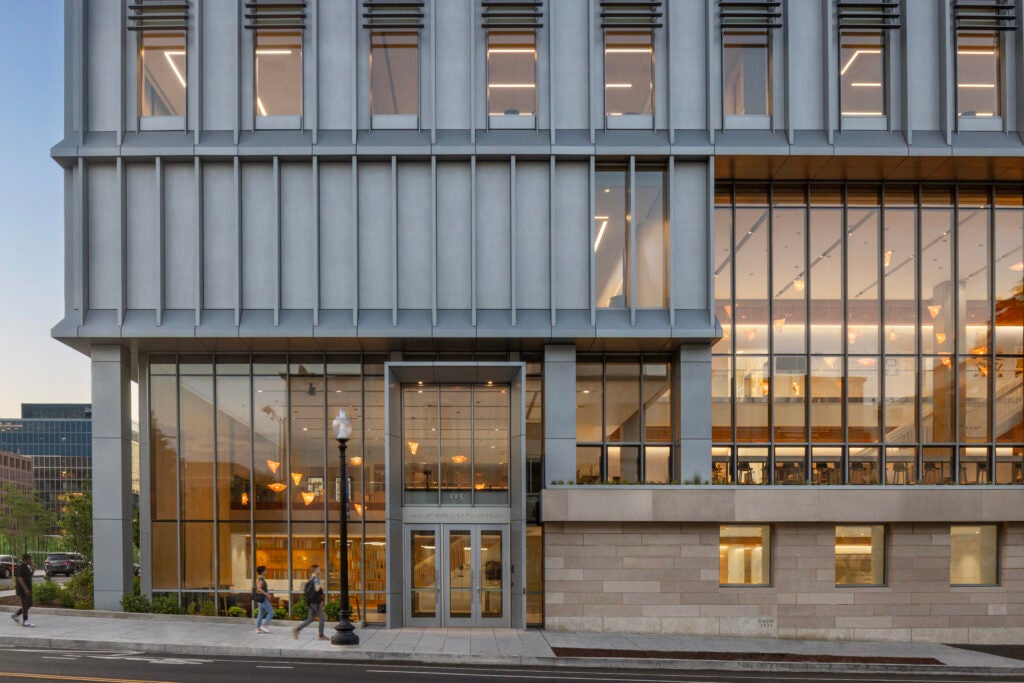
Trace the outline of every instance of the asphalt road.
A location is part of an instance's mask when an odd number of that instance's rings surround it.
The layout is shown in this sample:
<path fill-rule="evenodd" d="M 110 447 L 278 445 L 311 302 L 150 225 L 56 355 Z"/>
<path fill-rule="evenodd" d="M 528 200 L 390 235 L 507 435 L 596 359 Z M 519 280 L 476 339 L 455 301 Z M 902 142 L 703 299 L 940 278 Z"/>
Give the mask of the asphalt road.
<path fill-rule="evenodd" d="M 351 663 L 280 659 L 175 656 L 137 652 L 41 649 L 0 646 L 0 683 L 11 681 L 86 681 L 93 683 L 185 683 L 213 681 L 220 683 L 250 683 L 256 681 L 351 682 L 398 683 L 445 683 L 455 681 L 460 683 L 508 681 L 518 683 L 549 681 L 591 683 L 745 683 L 777 681 L 789 683 L 840 683 L 848 681 L 887 683 L 973 683 L 981 681 L 1019 682 L 1020 678 L 923 674 L 917 676 L 895 675 L 874 676 L 863 674 L 768 674 L 760 673 L 637 671 L 613 669 L 537 668 L 452 666 L 381 662 Z"/>

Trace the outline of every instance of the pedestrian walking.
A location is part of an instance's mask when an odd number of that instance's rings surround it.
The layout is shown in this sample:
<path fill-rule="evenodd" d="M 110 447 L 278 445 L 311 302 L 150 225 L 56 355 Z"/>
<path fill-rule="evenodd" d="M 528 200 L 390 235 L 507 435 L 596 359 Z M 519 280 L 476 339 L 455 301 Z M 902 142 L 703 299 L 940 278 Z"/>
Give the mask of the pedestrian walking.
<path fill-rule="evenodd" d="M 269 626 L 273 618 L 273 608 L 271 602 L 271 597 L 265 577 L 266 566 L 258 566 L 256 569 L 257 575 L 253 593 L 253 600 L 258 610 L 258 614 L 256 622 L 256 629 L 257 633 L 270 633 Z"/>
<path fill-rule="evenodd" d="M 18 624 L 19 615 L 22 619 L 22 627 L 34 627 L 29 621 L 29 610 L 32 605 L 32 580 L 35 568 L 30 554 L 25 553 L 15 571 L 16 582 L 15 591 L 21 602 L 21 608 L 10 617 Z"/>
<path fill-rule="evenodd" d="M 328 640 L 324 633 L 325 624 L 324 601 L 323 589 L 319 577 L 319 567 L 316 563 L 311 568 L 311 574 L 303 589 L 303 594 L 308 607 L 307 618 L 297 627 L 293 628 L 292 632 L 293 638 L 297 639 L 300 632 L 316 618 L 319 618 L 319 640 Z"/>

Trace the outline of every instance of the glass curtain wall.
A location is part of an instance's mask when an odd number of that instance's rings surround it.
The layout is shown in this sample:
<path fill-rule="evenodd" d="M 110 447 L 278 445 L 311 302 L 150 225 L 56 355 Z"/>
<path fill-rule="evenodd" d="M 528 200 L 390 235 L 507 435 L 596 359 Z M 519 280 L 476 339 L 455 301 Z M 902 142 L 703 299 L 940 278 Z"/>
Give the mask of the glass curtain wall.
<path fill-rule="evenodd" d="M 353 420 L 354 432 L 347 446 L 350 497 L 348 558 L 352 602 L 361 620 L 384 621 L 385 590 L 383 358 L 352 356 L 152 356 L 149 381 L 153 540 L 153 593 L 180 593 L 183 604 L 211 600 L 221 614 L 234 604 L 249 609 L 254 567 L 264 564 L 276 607 L 291 610 L 313 563 L 325 566 L 328 600 L 336 600 L 339 583 L 340 464 L 336 441 L 328 435 L 331 416 L 344 406 Z"/>
<path fill-rule="evenodd" d="M 983 186 L 772 185 L 720 184 L 716 191 L 715 307 L 724 335 L 713 348 L 712 403 L 714 482 L 747 484 L 937 484 L 1024 483 L 1024 413 L 1021 406 L 1024 375 L 1024 208 L 1021 187 Z"/>
<path fill-rule="evenodd" d="M 161 32 L 141 31 L 139 35 L 138 72 L 139 117 L 172 116 L 185 116 L 187 79 L 187 62 L 186 33 L 177 31 Z"/>

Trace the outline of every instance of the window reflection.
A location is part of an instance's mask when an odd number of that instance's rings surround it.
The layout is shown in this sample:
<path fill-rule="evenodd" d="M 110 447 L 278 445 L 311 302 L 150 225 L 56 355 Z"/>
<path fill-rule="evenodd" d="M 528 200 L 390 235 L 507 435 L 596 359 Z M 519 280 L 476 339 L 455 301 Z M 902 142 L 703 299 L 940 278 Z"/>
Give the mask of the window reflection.
<path fill-rule="evenodd" d="M 415 116 L 419 114 L 419 64 L 418 33 L 413 31 L 374 31 L 371 37 L 370 69 L 371 75 L 371 109 L 373 115 L 404 115 Z"/>
<path fill-rule="evenodd" d="M 272 32 L 264 30 L 255 33 L 255 56 L 254 67 L 256 100 L 255 101 L 256 113 L 257 117 L 278 116 L 299 116 L 302 112 L 302 34 L 298 32 Z"/>
<path fill-rule="evenodd" d="M 884 62 L 885 40 L 884 31 L 843 31 L 840 36 L 840 79 L 842 116 L 856 117 L 875 116 L 882 116 L 886 115 L 885 98 L 885 71 Z"/>
<path fill-rule="evenodd" d="M 767 115 L 769 111 L 769 63 L 769 32 L 765 30 L 725 30 L 723 36 L 723 112 L 726 116 L 733 115 Z"/>
<path fill-rule="evenodd" d="M 532 115 L 536 114 L 536 39 L 534 31 L 516 32 L 501 31 L 488 33 L 487 61 L 488 93 L 488 111 L 490 116 L 511 116 Z"/>
<path fill-rule="evenodd" d="M 187 65 L 186 34 L 182 32 L 155 32 L 145 31 L 139 33 L 139 115 L 143 117 L 164 116 L 184 116 L 185 110 L 187 79 Z"/>
<path fill-rule="evenodd" d="M 957 32 L 957 116 L 989 118 L 1001 115 L 1000 98 L 1000 43 L 998 33 L 994 31 Z"/>
<path fill-rule="evenodd" d="M 610 30 L 605 32 L 605 111 L 610 118 L 626 115 L 653 115 L 653 34 L 648 31 L 616 31 Z"/>

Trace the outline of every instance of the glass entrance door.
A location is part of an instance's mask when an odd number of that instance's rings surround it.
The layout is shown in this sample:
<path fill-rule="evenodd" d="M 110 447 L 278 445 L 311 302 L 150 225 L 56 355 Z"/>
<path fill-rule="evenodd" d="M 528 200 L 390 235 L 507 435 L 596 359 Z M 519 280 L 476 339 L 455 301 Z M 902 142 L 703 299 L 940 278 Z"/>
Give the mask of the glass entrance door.
<path fill-rule="evenodd" d="M 407 525 L 406 611 L 406 623 L 411 626 L 433 627 L 509 627 L 509 574 L 507 570 L 508 544 L 508 528 L 503 525 Z"/>

